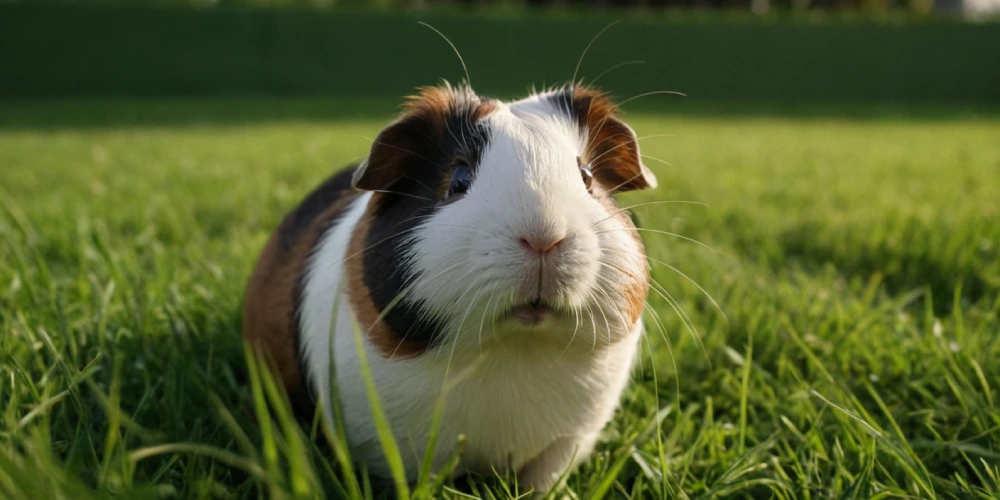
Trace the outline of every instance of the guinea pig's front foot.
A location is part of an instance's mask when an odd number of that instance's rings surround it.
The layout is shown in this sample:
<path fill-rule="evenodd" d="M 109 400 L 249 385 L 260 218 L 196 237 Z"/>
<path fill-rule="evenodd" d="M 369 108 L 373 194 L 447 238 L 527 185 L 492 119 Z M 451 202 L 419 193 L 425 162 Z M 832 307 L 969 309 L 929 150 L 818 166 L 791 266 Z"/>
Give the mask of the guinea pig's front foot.
<path fill-rule="evenodd" d="M 518 484 L 520 491 L 533 491 L 531 498 L 536 499 L 548 498 L 565 499 L 574 498 L 568 494 L 559 494 L 565 483 L 567 477 L 579 462 L 589 456 L 597 438 L 596 434 L 585 436 L 560 437 L 540 454 L 523 466 L 518 473 Z"/>

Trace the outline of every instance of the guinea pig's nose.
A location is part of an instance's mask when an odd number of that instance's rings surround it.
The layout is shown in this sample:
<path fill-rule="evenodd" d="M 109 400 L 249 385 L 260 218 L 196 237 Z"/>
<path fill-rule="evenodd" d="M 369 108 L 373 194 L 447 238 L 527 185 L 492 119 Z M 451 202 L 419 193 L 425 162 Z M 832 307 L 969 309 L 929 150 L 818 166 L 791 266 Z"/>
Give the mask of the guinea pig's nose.
<path fill-rule="evenodd" d="M 543 255 L 551 252 L 557 249 L 566 239 L 565 233 L 564 235 L 554 236 L 549 235 L 543 236 L 523 236 L 519 238 L 519 243 L 521 247 L 531 252 Z"/>

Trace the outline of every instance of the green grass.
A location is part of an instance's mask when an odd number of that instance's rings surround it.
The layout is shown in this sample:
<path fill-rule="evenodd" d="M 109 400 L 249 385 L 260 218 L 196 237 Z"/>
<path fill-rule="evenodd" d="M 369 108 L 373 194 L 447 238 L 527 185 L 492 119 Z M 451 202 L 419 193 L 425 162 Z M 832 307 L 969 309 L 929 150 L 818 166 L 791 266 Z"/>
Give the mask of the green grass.
<path fill-rule="evenodd" d="M 644 151 L 673 165 L 648 161 L 662 182 L 659 191 L 625 197 L 626 204 L 657 200 L 696 200 L 711 206 L 654 204 L 635 209 L 644 227 L 680 233 L 704 242 L 719 253 L 667 235 L 646 233 L 649 256 L 686 272 L 720 303 L 728 323 L 696 287 L 664 265 L 653 263 L 654 276 L 689 318 L 696 337 L 661 295 L 650 296 L 648 348 L 622 406 L 595 454 L 568 483 L 580 498 L 929 498 L 997 498 L 1000 487 L 1000 119 L 927 113 L 827 117 L 688 112 L 675 115 L 629 117 L 639 135 L 673 134 L 642 140 Z M 257 254 L 280 217 L 330 171 L 361 156 L 391 107 L 375 103 L 358 122 L 338 118 L 339 101 L 297 101 L 254 115 L 252 101 L 32 104 L 6 102 L 0 110 L 0 497 L 13 499 L 109 497 L 314 497 L 320 492 L 381 496 L 378 487 L 343 470 L 344 456 L 326 453 L 303 437 L 317 430 L 292 424 L 276 399 L 280 392 L 266 376 L 248 370 L 239 336 L 241 292 Z M 458 498 L 456 488 L 486 498 L 507 498 L 514 486 L 493 477 L 457 484 L 432 476 L 410 492 L 420 498 Z"/>

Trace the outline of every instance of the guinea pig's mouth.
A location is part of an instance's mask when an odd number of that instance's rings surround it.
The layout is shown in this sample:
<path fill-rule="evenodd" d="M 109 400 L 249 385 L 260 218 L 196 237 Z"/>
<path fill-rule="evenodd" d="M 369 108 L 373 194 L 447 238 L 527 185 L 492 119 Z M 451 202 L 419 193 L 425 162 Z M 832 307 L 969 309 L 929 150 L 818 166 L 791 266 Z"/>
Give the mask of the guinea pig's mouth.
<path fill-rule="evenodd" d="M 536 298 L 531 302 L 515 306 L 511 311 L 512 316 L 517 319 L 520 323 L 527 325 L 537 325 L 541 323 L 546 319 L 555 313 L 555 309 L 551 306 L 541 300 Z"/>

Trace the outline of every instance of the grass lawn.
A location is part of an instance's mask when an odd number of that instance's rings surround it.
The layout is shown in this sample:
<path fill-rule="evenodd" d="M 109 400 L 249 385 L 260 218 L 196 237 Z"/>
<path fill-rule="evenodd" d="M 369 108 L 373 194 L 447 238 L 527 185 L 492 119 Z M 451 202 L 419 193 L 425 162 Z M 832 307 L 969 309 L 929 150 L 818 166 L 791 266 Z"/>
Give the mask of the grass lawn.
<path fill-rule="evenodd" d="M 622 406 L 592 459 L 568 482 L 579 498 L 735 497 L 740 498 L 998 498 L 1000 480 L 1000 118 L 923 113 L 860 116 L 707 114 L 641 115 L 633 105 L 629 120 L 640 136 L 671 134 L 642 140 L 644 152 L 671 164 L 647 161 L 661 179 L 659 191 L 624 197 L 625 205 L 655 200 L 695 200 L 709 205 L 658 204 L 635 208 L 642 227 L 684 234 L 716 250 L 663 234 L 645 232 L 654 278 L 673 299 L 653 293 L 648 319 L 647 349 Z M 276 411 L 264 411 L 267 383 L 253 392 L 241 382 L 246 364 L 239 337 L 241 296 L 254 260 L 279 218 L 329 172 L 362 156 L 391 109 L 391 104 L 357 105 L 334 101 L 232 101 L 205 102 L 6 103 L 0 107 L 0 497 L 14 499 L 109 497 L 313 497 L 322 486 L 332 495 L 350 488 L 335 461 L 328 460 Z M 497 478 L 454 485 L 487 498 L 507 498 L 512 488 Z M 462 498 L 450 487 L 427 483 L 412 490 L 421 498 Z M 717 301 L 727 320 L 704 294 L 668 265 L 682 271 Z"/>

